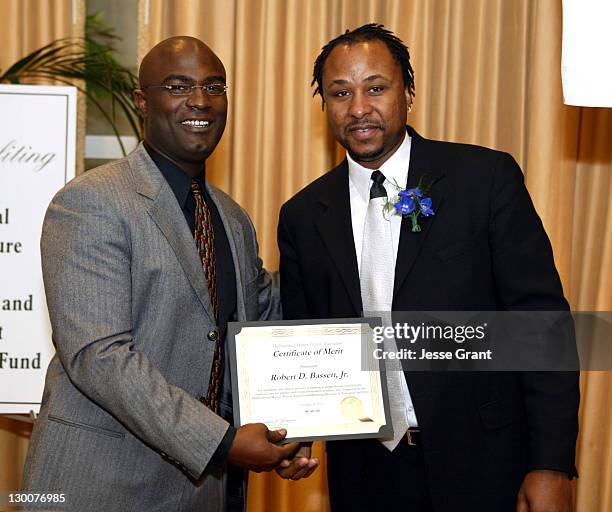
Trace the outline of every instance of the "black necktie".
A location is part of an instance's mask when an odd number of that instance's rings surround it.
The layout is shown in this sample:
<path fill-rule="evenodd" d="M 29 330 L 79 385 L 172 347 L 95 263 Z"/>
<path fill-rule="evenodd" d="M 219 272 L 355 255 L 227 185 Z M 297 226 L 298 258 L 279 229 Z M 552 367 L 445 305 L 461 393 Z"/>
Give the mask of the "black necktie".
<path fill-rule="evenodd" d="M 387 197 L 387 193 L 385 188 L 383 185 L 385 178 L 381 171 L 376 170 L 371 174 L 371 179 L 373 183 L 370 189 L 370 200 L 381 197 Z"/>

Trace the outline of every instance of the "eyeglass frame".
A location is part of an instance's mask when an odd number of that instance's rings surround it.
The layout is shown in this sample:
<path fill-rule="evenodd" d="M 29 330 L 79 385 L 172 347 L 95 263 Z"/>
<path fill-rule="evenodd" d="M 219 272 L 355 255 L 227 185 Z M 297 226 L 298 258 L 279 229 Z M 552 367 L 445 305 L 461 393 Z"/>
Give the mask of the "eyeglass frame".
<path fill-rule="evenodd" d="M 217 82 L 215 83 L 210 83 L 201 85 L 193 84 L 189 85 L 185 84 L 173 84 L 153 85 L 141 86 L 140 90 L 144 91 L 151 88 L 156 89 L 165 89 L 169 95 L 177 97 L 188 97 L 193 95 L 196 89 L 201 89 L 203 93 L 208 96 L 217 97 L 225 96 L 227 94 L 228 86 L 227 84 L 222 84 Z M 211 94 L 207 89 L 208 87 L 222 85 L 223 89 L 223 92 L 219 94 Z M 173 87 L 184 87 L 189 88 L 189 92 L 182 94 L 172 93 Z"/>

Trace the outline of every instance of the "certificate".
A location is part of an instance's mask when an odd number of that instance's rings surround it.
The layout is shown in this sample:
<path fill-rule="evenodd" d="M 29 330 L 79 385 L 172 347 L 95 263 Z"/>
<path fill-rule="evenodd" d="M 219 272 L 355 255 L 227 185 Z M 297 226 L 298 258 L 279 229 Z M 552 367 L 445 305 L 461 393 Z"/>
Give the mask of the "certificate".
<path fill-rule="evenodd" d="M 299 441 L 358 438 L 392 438 L 392 428 L 389 410 L 385 373 L 379 366 L 379 361 L 361 354 L 372 353 L 373 339 L 372 328 L 380 323 L 380 319 L 361 319 L 312 320 L 265 322 L 234 322 L 227 324 L 235 426 L 251 423 L 265 423 L 270 430 L 281 428 L 287 429 L 286 440 Z"/>

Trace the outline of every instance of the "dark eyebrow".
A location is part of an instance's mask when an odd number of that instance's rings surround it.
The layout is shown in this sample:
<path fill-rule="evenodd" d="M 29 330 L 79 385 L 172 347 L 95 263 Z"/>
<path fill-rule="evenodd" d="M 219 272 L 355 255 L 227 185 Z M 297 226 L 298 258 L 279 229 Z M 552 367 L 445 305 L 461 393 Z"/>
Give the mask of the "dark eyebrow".
<path fill-rule="evenodd" d="M 388 78 L 380 74 L 374 74 L 376 75 L 371 75 L 367 77 L 362 81 L 367 82 L 371 82 L 378 79 L 382 79 L 386 81 L 390 81 Z M 345 79 L 337 79 L 332 81 L 329 85 L 335 85 L 333 84 L 341 85 L 345 85 L 349 83 L 349 81 Z"/>
<path fill-rule="evenodd" d="M 164 83 L 170 81 L 194 82 L 193 78 L 189 76 L 183 75 L 178 75 L 173 74 L 166 76 L 162 83 Z"/>
<path fill-rule="evenodd" d="M 219 75 L 217 76 L 210 76 L 206 78 L 206 82 L 208 83 L 215 82 L 221 82 L 225 84 L 226 80 L 227 79 L 223 76 Z"/>
<path fill-rule="evenodd" d="M 163 83 L 171 81 L 175 81 L 188 82 L 192 83 L 196 81 L 191 76 L 181 75 L 172 74 L 165 77 Z M 221 82 L 225 84 L 226 80 L 224 76 L 218 75 L 210 76 L 205 79 L 205 83 Z"/>
<path fill-rule="evenodd" d="M 364 81 L 369 82 L 379 79 L 382 79 L 388 81 L 390 80 L 386 77 L 380 74 L 374 74 L 376 75 L 371 75 L 365 78 Z"/>

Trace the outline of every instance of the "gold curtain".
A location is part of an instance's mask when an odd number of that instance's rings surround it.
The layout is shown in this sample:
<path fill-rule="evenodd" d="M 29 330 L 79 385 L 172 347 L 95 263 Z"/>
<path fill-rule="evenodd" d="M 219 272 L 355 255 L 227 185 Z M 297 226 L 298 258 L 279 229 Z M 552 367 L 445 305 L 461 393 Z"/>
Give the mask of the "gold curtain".
<path fill-rule="evenodd" d="M 141 23 L 140 56 L 164 37 L 181 34 L 198 36 L 216 50 L 227 67 L 230 87 L 230 122 L 221 147 L 209 166 L 209 179 L 227 191 L 249 211 L 257 228 L 262 254 L 268 268 L 277 268 L 278 256 L 275 235 L 279 205 L 344 156 L 331 137 L 318 99 L 311 99 L 311 68 L 321 46 L 344 30 L 369 22 L 383 22 L 409 45 L 416 76 L 416 101 L 409 121 L 423 136 L 490 146 L 513 154 L 524 170 L 529 189 L 554 246 L 556 262 L 573 309 L 609 311 L 612 306 L 612 209 L 609 205 L 612 189 L 612 110 L 563 106 L 560 74 L 562 11 L 559 0 L 329 0 L 235 0 L 231 1 L 141 0 L 143 15 L 148 4 L 148 24 Z M 581 476 L 576 485 L 576 509 L 580 512 L 603 512 L 612 509 L 612 379 L 610 373 L 596 372 L 583 374 L 578 466 Z M 324 467 L 305 482 L 287 483 L 272 475 L 250 475 L 249 511 L 323 511 L 328 509 Z"/>
<path fill-rule="evenodd" d="M 0 0 L 0 48 L 0 70 L 5 70 L 27 54 L 49 43 L 53 40 L 65 37 L 76 37 L 84 35 L 84 24 L 85 0 L 74 2 L 70 0 Z M 31 428 L 30 424 L 5 417 L 0 417 L 0 490 L 15 490 L 19 489 Z M 85 101 L 79 94 L 77 121 L 77 169 L 82 169 L 85 127 Z"/>

